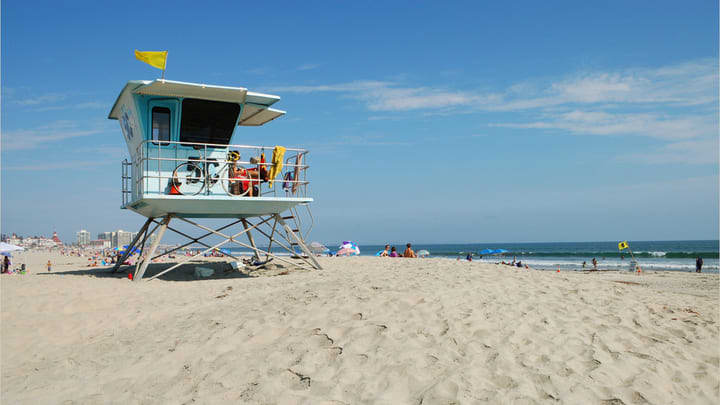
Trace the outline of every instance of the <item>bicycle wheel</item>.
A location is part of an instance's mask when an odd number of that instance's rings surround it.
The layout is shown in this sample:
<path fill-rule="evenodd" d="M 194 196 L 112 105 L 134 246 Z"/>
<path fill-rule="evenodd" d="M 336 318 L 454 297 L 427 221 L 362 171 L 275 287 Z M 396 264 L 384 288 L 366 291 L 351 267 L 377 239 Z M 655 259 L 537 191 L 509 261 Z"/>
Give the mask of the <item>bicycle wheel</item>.
<path fill-rule="evenodd" d="M 175 183 L 175 188 L 183 195 L 197 195 L 202 191 L 205 185 L 205 180 L 202 168 L 199 164 L 191 162 L 185 162 L 187 163 L 182 163 L 175 168 L 171 181 Z"/>

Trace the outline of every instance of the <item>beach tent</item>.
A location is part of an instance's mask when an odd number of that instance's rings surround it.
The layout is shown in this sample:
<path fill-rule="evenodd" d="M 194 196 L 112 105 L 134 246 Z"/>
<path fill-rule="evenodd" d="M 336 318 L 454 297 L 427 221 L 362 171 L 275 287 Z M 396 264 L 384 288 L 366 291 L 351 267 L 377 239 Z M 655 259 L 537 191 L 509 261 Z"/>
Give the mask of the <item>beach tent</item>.
<path fill-rule="evenodd" d="M 423 250 L 425 249 L 421 250 L 416 253 L 418 257 L 426 257 L 430 255 L 430 252 L 427 250 Z"/>
<path fill-rule="evenodd" d="M 354 255 L 358 255 L 360 254 L 360 250 L 359 248 L 354 242 L 350 241 L 343 241 L 339 248 L 338 252 L 336 254 L 337 256 L 341 256 L 345 255 L 349 256 Z"/>
<path fill-rule="evenodd" d="M 5 255 L 15 251 L 22 251 L 25 249 L 24 248 L 14 245 L 3 242 L 0 242 L 0 254 Z"/>

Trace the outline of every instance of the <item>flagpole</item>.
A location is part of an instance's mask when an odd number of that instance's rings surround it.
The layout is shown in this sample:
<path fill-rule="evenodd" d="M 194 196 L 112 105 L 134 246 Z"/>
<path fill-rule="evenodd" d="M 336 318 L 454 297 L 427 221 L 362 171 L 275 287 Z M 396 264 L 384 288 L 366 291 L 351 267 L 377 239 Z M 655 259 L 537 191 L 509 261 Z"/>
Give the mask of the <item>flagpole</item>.
<path fill-rule="evenodd" d="M 166 51 L 165 58 L 165 62 L 164 67 L 162 71 L 162 75 L 161 80 L 165 81 L 164 80 L 165 70 L 167 63 L 167 53 Z"/>
<path fill-rule="evenodd" d="M 635 260 L 635 259 L 632 251 L 629 246 L 628 244 L 628 248 L 627 248 L 631 255 L 631 257 L 633 260 L 634 262 Z"/>

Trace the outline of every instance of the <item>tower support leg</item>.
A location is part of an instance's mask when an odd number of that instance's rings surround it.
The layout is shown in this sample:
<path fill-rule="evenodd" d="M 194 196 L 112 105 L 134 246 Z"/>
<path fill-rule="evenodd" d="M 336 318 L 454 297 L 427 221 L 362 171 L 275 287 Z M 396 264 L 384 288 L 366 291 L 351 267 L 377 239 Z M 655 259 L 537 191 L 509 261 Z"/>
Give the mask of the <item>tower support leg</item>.
<path fill-rule="evenodd" d="M 152 258 L 160 242 L 161 241 L 170 221 L 171 217 L 169 214 L 163 220 L 160 225 L 158 232 L 155 239 L 150 247 L 148 252 L 139 268 L 137 269 L 133 279 L 135 281 L 140 281 L 142 278 L 147 268 L 151 261 L 150 259 Z"/>
<path fill-rule="evenodd" d="M 242 221 L 241 219 L 244 229 L 245 229 L 248 240 L 254 251 L 254 254 L 255 260 L 259 261 L 260 260 L 259 253 L 257 248 L 253 237 L 250 231 L 249 225 L 247 220 L 243 218 Z"/>
<path fill-rule="evenodd" d="M 128 246 L 125 252 L 121 257 L 116 263 L 112 270 L 113 274 L 118 271 L 124 261 L 128 258 L 140 239 L 147 230 L 149 226 L 153 221 L 153 218 L 148 218 L 140 230 L 132 241 Z"/>
<path fill-rule="evenodd" d="M 289 226 L 285 223 L 280 214 L 275 214 L 275 219 L 295 241 L 301 249 L 308 257 L 312 262 L 313 266 L 317 269 L 322 269 L 322 268 L 315 258 L 314 254 L 310 251 L 300 237 L 297 236 Z"/>

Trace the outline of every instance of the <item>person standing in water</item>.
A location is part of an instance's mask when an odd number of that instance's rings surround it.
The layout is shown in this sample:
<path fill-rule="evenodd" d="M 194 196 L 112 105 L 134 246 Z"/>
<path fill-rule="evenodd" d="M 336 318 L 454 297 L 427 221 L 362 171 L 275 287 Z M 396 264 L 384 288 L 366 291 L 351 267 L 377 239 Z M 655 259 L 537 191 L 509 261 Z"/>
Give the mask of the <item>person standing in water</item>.
<path fill-rule="evenodd" d="M 593 257 L 592 262 L 593 266 L 593 270 L 597 270 L 597 263 L 598 263 L 595 257 L 594 259 Z"/>
<path fill-rule="evenodd" d="M 703 267 L 703 260 L 701 257 L 697 257 L 696 262 L 696 271 L 697 273 L 701 273 L 702 265 Z"/>

